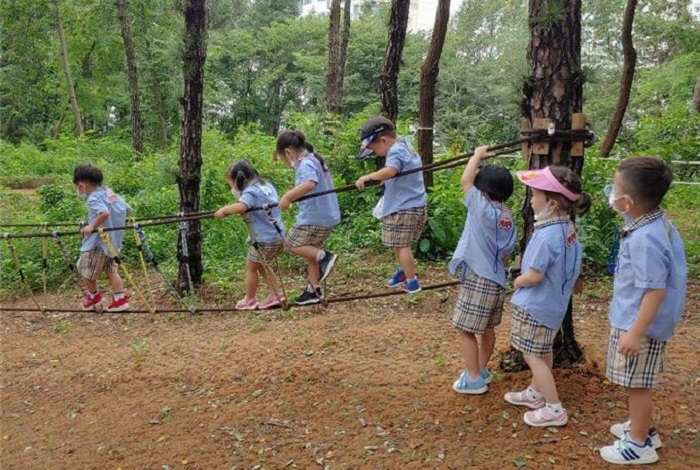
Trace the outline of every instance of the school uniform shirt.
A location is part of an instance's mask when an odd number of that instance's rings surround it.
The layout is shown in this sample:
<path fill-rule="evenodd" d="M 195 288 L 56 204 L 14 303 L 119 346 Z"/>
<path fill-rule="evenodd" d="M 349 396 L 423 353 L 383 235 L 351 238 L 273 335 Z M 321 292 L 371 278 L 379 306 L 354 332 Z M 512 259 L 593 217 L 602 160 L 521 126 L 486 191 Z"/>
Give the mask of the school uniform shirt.
<path fill-rule="evenodd" d="M 506 279 L 505 272 L 501 259 L 512 251 L 516 240 L 516 230 L 510 211 L 504 204 L 492 201 L 481 191 L 472 186 L 465 195 L 464 203 L 468 211 L 465 226 L 452 258 L 448 265 L 448 270 L 452 276 L 459 275 L 463 281 L 469 269 L 477 275 L 490 280 L 504 287 Z"/>
<path fill-rule="evenodd" d="M 263 183 L 258 179 L 243 190 L 238 200 L 249 208 L 254 207 L 261 207 L 267 204 L 278 204 L 278 195 L 273 185 L 267 182 Z M 269 243 L 281 240 L 281 237 L 270 220 L 266 211 L 262 210 L 257 210 L 246 214 L 251 226 L 256 241 L 261 242 Z M 278 207 L 273 207 L 271 211 L 273 218 L 277 223 L 281 231 L 284 233 L 284 225 L 281 219 L 281 213 Z"/>
<path fill-rule="evenodd" d="M 342 221 L 336 193 L 330 193 L 325 195 L 297 202 L 298 210 L 295 221 L 297 225 L 314 225 L 327 227 L 337 225 Z M 320 162 L 312 153 L 308 153 L 297 162 L 295 169 L 295 185 L 310 181 L 316 184 L 314 188 L 308 195 L 333 189 L 334 185 L 329 171 L 324 171 Z"/>
<path fill-rule="evenodd" d="M 626 331 L 630 329 L 637 317 L 642 299 L 647 289 L 665 289 L 665 295 L 657 313 L 645 334 L 654 339 L 666 341 L 670 339 L 684 309 L 687 285 L 687 267 L 683 242 L 676 227 L 659 210 L 638 218 L 626 226 L 621 238 L 614 280 L 614 287 L 609 316 L 610 322 L 613 327 Z"/>
<path fill-rule="evenodd" d="M 111 188 L 104 186 L 99 186 L 89 194 L 86 200 L 88 224 L 92 224 L 100 213 L 109 212 L 109 217 L 100 227 L 108 228 L 123 226 L 126 224 L 126 217 L 132 210 L 122 197 L 116 194 Z M 105 254 L 111 259 L 112 255 L 98 233 L 93 233 L 82 239 L 81 252 L 89 251 L 95 248 L 102 248 Z M 118 254 L 121 248 L 124 234 L 124 230 L 108 231 L 111 244 Z"/>
<path fill-rule="evenodd" d="M 419 171 L 408 175 L 396 177 L 384 181 L 384 196 L 382 218 L 401 210 L 425 206 L 427 202 L 427 197 L 424 186 L 423 173 Z M 405 138 L 399 138 L 390 148 L 387 155 L 385 166 L 394 168 L 400 172 L 414 169 L 422 165 L 421 158 L 412 148 Z"/>
<path fill-rule="evenodd" d="M 511 302 L 527 312 L 539 323 L 551 329 L 559 329 L 565 315 L 574 285 L 580 273 L 581 265 L 581 247 L 573 224 L 567 216 L 563 218 L 554 218 L 535 223 L 535 229 L 523 256 L 521 267 L 522 274 L 532 269 L 544 274 L 543 279 L 535 286 L 518 288 L 512 297 Z"/>

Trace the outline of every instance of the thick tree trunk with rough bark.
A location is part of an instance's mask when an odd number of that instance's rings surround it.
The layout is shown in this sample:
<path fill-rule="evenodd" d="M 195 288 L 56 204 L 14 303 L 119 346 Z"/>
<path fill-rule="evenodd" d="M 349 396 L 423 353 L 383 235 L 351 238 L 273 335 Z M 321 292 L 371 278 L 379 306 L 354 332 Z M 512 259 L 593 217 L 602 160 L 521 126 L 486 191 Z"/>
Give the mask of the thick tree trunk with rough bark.
<path fill-rule="evenodd" d="M 78 136 L 82 135 L 84 131 L 80 109 L 78 104 L 71 72 L 70 65 L 68 59 L 67 48 L 62 20 L 60 12 L 60 4 L 58 0 L 55 3 L 57 22 L 57 28 L 61 53 L 61 61 L 70 101 L 74 116 L 75 124 L 75 132 Z"/>
<path fill-rule="evenodd" d="M 151 83 L 153 94 L 153 104 L 154 110 L 158 118 L 159 126 L 159 141 L 160 147 L 164 148 L 168 146 L 168 130 L 166 113 L 162 95 L 161 80 L 154 62 L 149 33 L 148 24 L 148 20 L 144 0 L 140 0 L 140 7 L 141 13 L 140 17 L 141 23 L 141 27 L 144 38 L 144 46 L 147 65 L 150 70 Z"/>
<path fill-rule="evenodd" d="M 125 52 L 127 73 L 129 87 L 131 110 L 132 144 L 135 151 L 140 154 L 144 151 L 143 124 L 141 115 L 140 102 L 138 80 L 138 69 L 136 55 L 130 29 L 130 17 L 126 0 L 116 0 L 116 4 L 122 39 L 123 39 Z"/>
<path fill-rule="evenodd" d="M 693 99 L 693 107 L 695 111 L 700 113 L 700 76 L 699 74 L 694 88 Z"/>
<path fill-rule="evenodd" d="M 339 97 L 340 111 L 342 111 L 342 101 L 344 94 L 344 80 L 346 68 L 347 56 L 350 35 L 351 17 L 351 0 L 344 0 L 343 23 L 343 27 L 341 36 L 341 40 L 339 64 L 339 73 L 337 79 L 337 88 Z"/>
<path fill-rule="evenodd" d="M 183 112 L 181 132 L 178 184 L 180 195 L 180 211 L 185 214 L 199 211 L 199 196 L 202 160 L 201 151 L 204 71 L 207 43 L 207 0 L 186 0 L 183 9 L 185 22 L 183 60 L 184 93 L 182 98 Z M 186 267 L 188 262 L 193 285 L 200 286 L 202 279 L 201 234 L 201 223 L 197 220 L 188 222 L 188 233 L 186 240 L 178 239 L 178 251 L 179 265 L 177 286 L 180 291 L 187 290 L 188 283 Z M 182 243 L 188 243 L 189 260 L 183 258 Z"/>
<path fill-rule="evenodd" d="M 381 113 L 394 122 L 397 120 L 399 106 L 398 99 L 398 76 L 400 67 L 402 51 L 404 46 L 407 27 L 410 0 L 392 0 L 389 25 L 389 33 L 388 42 L 385 53 L 380 80 Z"/>
<path fill-rule="evenodd" d="M 418 152 L 421 157 L 424 166 L 433 162 L 434 114 L 434 105 L 437 79 L 439 72 L 439 64 L 449 21 L 450 5 L 450 0 L 439 0 L 429 49 L 421 68 L 421 77 L 419 95 L 419 128 L 417 132 L 418 144 Z M 433 173 L 426 173 L 424 176 L 426 189 L 433 185 Z"/>
<path fill-rule="evenodd" d="M 630 96 L 634 77 L 637 58 L 637 54 L 632 41 L 632 31 L 635 11 L 637 4 L 637 0 L 628 0 L 626 6 L 623 19 L 621 39 L 623 50 L 623 66 L 619 92 L 617 103 L 612 117 L 609 122 L 607 132 L 599 153 L 601 157 L 607 158 L 609 155 L 619 134 Z"/>
<path fill-rule="evenodd" d="M 338 79 L 340 68 L 340 0 L 331 0 L 329 20 L 329 31 L 328 35 L 329 41 L 328 64 L 326 75 L 326 104 L 328 112 L 338 114 L 341 112 L 341 100 L 338 88 Z"/>
<path fill-rule="evenodd" d="M 530 36 L 527 52 L 527 58 L 530 74 L 523 87 L 522 116 L 533 126 L 535 118 L 550 118 L 557 129 L 570 129 L 572 115 L 582 111 L 583 95 L 583 76 L 581 66 L 581 0 L 572 0 L 556 3 L 546 0 L 529 0 L 529 22 Z M 562 327 L 554 342 L 554 366 L 566 366 L 580 362 L 583 358 L 583 352 L 575 340 L 572 312 L 571 299 Z M 529 169 L 539 169 L 553 164 L 569 166 L 580 175 L 584 161 L 583 157 L 570 157 L 571 144 L 567 142 L 551 143 L 548 155 L 530 154 Z M 523 232 L 520 246 L 523 253 L 534 227 L 534 215 L 530 205 L 531 192 L 528 190 L 521 212 L 523 219 Z M 512 350 L 501 359 L 501 368 L 510 371 L 526 369 L 521 353 Z M 560 5 L 561 11 L 552 10 L 553 5 Z"/>

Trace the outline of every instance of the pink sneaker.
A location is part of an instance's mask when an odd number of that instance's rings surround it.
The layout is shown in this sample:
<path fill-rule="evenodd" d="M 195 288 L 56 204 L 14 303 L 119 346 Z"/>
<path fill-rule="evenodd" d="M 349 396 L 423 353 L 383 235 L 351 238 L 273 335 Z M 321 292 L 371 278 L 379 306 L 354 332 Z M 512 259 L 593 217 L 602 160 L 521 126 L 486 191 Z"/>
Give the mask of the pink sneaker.
<path fill-rule="evenodd" d="M 87 292 L 85 292 L 85 296 L 82 305 L 82 309 L 85 311 L 89 311 L 97 309 L 101 307 L 102 299 L 101 293 L 99 292 L 93 297 Z"/>
<path fill-rule="evenodd" d="M 554 413 L 546 405 L 534 411 L 529 411 L 525 413 L 523 418 L 524 422 L 530 426 L 537 427 L 562 426 L 566 425 L 568 421 L 567 411 L 563 407 L 561 413 Z"/>
<path fill-rule="evenodd" d="M 254 310 L 258 308 L 259 302 L 254 298 L 250 298 L 245 297 L 237 302 L 235 306 L 236 310 Z"/>
<path fill-rule="evenodd" d="M 519 392 L 510 392 L 506 393 L 504 397 L 505 401 L 511 404 L 519 406 L 526 406 L 534 410 L 537 410 L 545 405 L 545 399 L 541 396 L 538 398 L 532 398 L 527 389 Z"/>
<path fill-rule="evenodd" d="M 285 299 L 284 297 L 278 297 L 272 294 L 270 294 L 267 298 L 260 302 L 258 306 L 259 309 L 269 309 L 273 307 L 281 305 Z"/>

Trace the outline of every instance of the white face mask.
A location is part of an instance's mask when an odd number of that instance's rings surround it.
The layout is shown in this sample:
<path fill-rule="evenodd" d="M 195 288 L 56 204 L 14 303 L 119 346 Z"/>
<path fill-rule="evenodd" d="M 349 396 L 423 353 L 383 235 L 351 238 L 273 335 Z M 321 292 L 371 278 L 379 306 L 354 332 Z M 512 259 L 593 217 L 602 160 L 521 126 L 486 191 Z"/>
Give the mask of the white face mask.
<path fill-rule="evenodd" d="M 626 196 L 625 195 L 619 196 L 613 191 L 609 194 L 608 200 L 609 206 L 617 213 L 625 217 L 626 213 L 626 212 L 620 209 L 616 206 L 615 202 L 622 197 Z"/>
<path fill-rule="evenodd" d="M 79 187 L 75 189 L 78 196 L 79 197 L 83 200 L 86 200 L 89 194 L 81 192 Z"/>

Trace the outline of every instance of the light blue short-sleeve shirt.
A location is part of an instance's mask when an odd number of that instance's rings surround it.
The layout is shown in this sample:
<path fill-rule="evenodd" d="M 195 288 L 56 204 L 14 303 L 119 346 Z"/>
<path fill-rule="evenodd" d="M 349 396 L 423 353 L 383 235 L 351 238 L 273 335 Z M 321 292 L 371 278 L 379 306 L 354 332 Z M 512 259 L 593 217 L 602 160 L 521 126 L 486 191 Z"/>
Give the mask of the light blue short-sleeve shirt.
<path fill-rule="evenodd" d="M 414 173 L 389 179 L 384 181 L 384 197 L 382 218 L 401 210 L 425 206 L 427 202 L 427 196 L 425 191 L 422 170 Z M 387 155 L 385 166 L 394 168 L 400 172 L 415 169 L 422 165 L 421 158 L 413 149 L 406 139 L 400 137 L 390 148 Z"/>
<path fill-rule="evenodd" d="M 98 215 L 104 212 L 109 212 L 109 218 L 103 223 L 101 227 L 108 228 L 116 227 L 125 225 L 127 216 L 132 210 L 122 197 L 118 195 L 110 188 L 106 186 L 100 186 L 91 192 L 86 199 L 88 224 L 92 224 Z M 102 248 L 105 254 L 111 258 L 111 254 L 98 233 L 93 233 L 82 239 L 81 252 L 89 251 L 95 248 Z M 112 246 L 119 253 L 122 245 L 124 233 L 124 230 L 108 231 Z"/>
<path fill-rule="evenodd" d="M 667 341 L 672 337 L 675 327 L 679 322 L 684 309 L 687 285 L 687 266 L 683 242 L 677 229 L 660 211 L 649 216 L 635 227 L 622 234 L 614 279 L 613 294 L 609 315 L 610 322 L 613 327 L 626 331 L 630 329 L 637 317 L 642 299 L 648 289 L 665 289 L 665 295 L 657 313 L 649 326 L 646 335 L 654 339 Z"/>
<path fill-rule="evenodd" d="M 551 329 L 559 329 L 565 315 L 574 285 L 579 276 L 581 267 L 581 247 L 577 237 L 574 224 L 567 218 L 547 220 L 537 224 L 523 256 L 521 267 L 522 274 L 532 269 L 544 274 L 544 278 L 535 286 L 517 288 L 510 301 L 516 306 L 526 311 L 539 323 Z"/>
<path fill-rule="evenodd" d="M 254 207 L 261 207 L 267 204 L 277 204 L 278 200 L 278 195 L 273 185 L 268 182 L 264 183 L 258 180 L 246 187 L 241 194 L 238 201 L 244 204 L 249 208 Z M 257 241 L 262 242 L 269 243 L 281 240 L 281 237 L 270 220 L 266 211 L 259 210 L 247 213 L 246 216 L 250 222 L 253 233 Z M 284 225 L 281 219 L 281 213 L 278 207 L 274 207 L 271 211 L 272 217 L 284 233 Z"/>
<path fill-rule="evenodd" d="M 466 194 L 464 203 L 468 211 L 465 226 L 452 258 L 448 265 L 448 270 L 451 275 L 464 278 L 469 269 L 477 275 L 497 283 L 505 288 L 505 272 L 501 259 L 512 251 L 516 240 L 516 229 L 510 212 L 505 205 L 490 200 L 483 192 L 472 186 Z"/>
<path fill-rule="evenodd" d="M 296 203 L 298 210 L 295 221 L 297 225 L 335 226 L 340 223 L 341 217 L 336 193 L 331 193 L 308 199 Z M 316 184 L 309 195 L 335 188 L 329 170 L 323 168 L 320 161 L 312 153 L 308 153 L 298 161 L 295 170 L 295 185 L 310 181 Z"/>

